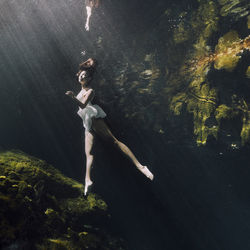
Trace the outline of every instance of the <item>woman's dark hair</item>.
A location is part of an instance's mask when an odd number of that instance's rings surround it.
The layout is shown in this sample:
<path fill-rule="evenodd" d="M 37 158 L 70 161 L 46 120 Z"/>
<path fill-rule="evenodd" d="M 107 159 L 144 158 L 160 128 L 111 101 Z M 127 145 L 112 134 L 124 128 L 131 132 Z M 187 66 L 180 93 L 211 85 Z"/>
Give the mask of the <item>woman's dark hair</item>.
<path fill-rule="evenodd" d="M 79 64 L 79 70 L 93 70 L 91 71 L 95 70 L 96 66 L 97 68 L 97 60 L 93 58 L 89 58 L 88 60 Z M 90 66 L 87 64 L 89 60 L 93 60 L 93 65 Z"/>
<path fill-rule="evenodd" d="M 89 58 L 88 60 L 79 64 L 79 70 L 77 74 L 75 75 L 78 77 L 82 71 L 86 71 L 87 75 L 87 77 L 91 78 L 92 79 L 96 69 L 97 65 L 97 60 L 93 58 Z M 88 61 L 91 60 L 93 60 L 93 65 L 88 65 Z"/>

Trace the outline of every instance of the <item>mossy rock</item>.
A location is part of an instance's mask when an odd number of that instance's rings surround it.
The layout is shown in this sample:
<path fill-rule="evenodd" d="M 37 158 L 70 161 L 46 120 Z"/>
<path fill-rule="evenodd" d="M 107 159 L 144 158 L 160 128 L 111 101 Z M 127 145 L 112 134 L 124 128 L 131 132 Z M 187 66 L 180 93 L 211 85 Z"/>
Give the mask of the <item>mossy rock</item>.
<path fill-rule="evenodd" d="M 37 192 L 39 188 L 50 194 L 63 198 L 64 196 L 68 197 L 69 196 L 74 197 L 80 195 L 82 190 L 81 185 L 77 182 L 63 175 L 56 169 L 51 166 L 44 161 L 27 155 L 22 152 L 16 151 L 9 151 L 7 152 L 0 153 L 0 175 L 6 176 L 12 179 L 17 180 L 21 176 L 22 180 L 35 187 L 37 187 Z M 14 174 L 14 177 L 10 176 Z"/>
<path fill-rule="evenodd" d="M 10 247 L 14 244 L 22 249 L 115 249 L 124 249 L 121 244 L 121 240 L 110 235 L 107 228 L 110 223 L 110 218 L 107 205 L 98 195 L 91 193 L 86 197 L 83 196 L 83 186 L 76 181 L 65 176 L 56 169 L 44 161 L 28 155 L 20 151 L 6 151 L 0 153 L 0 245 Z M 111 247 L 111 241 L 116 243 Z"/>

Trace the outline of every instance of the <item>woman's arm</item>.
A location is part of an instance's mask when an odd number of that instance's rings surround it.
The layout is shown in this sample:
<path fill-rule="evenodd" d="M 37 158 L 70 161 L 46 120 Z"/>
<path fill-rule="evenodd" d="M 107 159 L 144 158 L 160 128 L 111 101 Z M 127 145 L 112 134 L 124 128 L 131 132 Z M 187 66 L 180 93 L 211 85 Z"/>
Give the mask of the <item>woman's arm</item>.
<path fill-rule="evenodd" d="M 87 105 L 94 97 L 94 91 L 93 89 L 89 89 L 84 96 L 81 101 L 77 99 L 72 91 L 67 91 L 65 94 L 71 97 L 78 106 L 82 109 L 84 109 Z"/>

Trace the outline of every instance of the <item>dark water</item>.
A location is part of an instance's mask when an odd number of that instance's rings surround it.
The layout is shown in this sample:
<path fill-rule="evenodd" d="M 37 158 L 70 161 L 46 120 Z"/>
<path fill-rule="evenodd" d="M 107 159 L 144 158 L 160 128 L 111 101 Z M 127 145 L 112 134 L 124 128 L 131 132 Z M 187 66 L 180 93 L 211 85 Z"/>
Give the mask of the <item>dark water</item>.
<path fill-rule="evenodd" d="M 193 14 L 199 7 L 199 1 L 129 0 L 123 1 L 105 0 L 91 18 L 90 32 L 84 31 L 84 1 L 76 0 L 0 0 L 0 72 L 1 76 L 0 91 L 0 148 L 5 149 L 18 149 L 43 159 L 52 164 L 68 176 L 82 182 L 84 178 L 84 134 L 81 120 L 75 113 L 77 109 L 64 94 L 66 90 L 80 91 L 80 86 L 74 77 L 79 63 L 93 55 L 100 62 L 96 77 L 96 86 L 99 86 L 96 102 L 102 105 L 109 116 L 108 121 L 115 135 L 131 147 L 141 161 L 149 166 L 155 175 L 154 182 L 147 181 L 131 164 L 114 150 L 98 140 L 95 147 L 96 159 L 93 171 L 94 189 L 109 205 L 116 229 L 128 243 L 128 249 L 133 250 L 198 249 L 245 250 L 250 248 L 250 204 L 249 193 L 250 187 L 249 144 L 239 148 L 241 121 L 236 117 L 230 127 L 226 122 L 218 136 L 219 140 L 209 138 L 206 146 L 198 147 L 193 130 L 193 116 L 187 112 L 181 117 L 170 115 L 167 111 L 168 98 L 183 90 L 181 86 L 174 90 L 174 77 L 170 78 L 181 66 L 181 62 L 192 47 L 195 39 L 189 38 L 188 42 L 182 45 L 173 46 L 173 32 L 181 22 L 181 12 L 186 17 L 186 28 L 197 30 L 189 23 Z M 231 85 L 220 85 L 220 102 L 229 100 L 234 92 L 249 102 L 249 80 L 242 76 L 249 64 L 249 52 L 246 51 L 241 62 L 241 67 L 230 73 L 212 71 L 209 75 L 212 85 L 217 85 L 216 79 L 222 78 Z M 132 83 L 138 80 L 138 75 L 131 65 L 136 65 L 141 72 L 149 66 L 143 57 L 155 52 L 154 63 L 158 65 L 160 77 L 152 85 L 150 94 L 139 91 Z M 241 18 L 226 16 L 220 22 L 220 30 L 214 31 L 209 42 L 211 46 L 217 43 L 219 37 L 233 28 L 238 30 L 241 38 L 247 37 L 249 30 L 241 28 L 246 22 L 246 13 Z M 218 126 L 217 121 L 212 117 L 206 121 L 206 127 Z M 141 91 L 148 88 L 147 80 L 140 78 Z M 174 91 L 164 94 L 165 85 Z M 143 114 L 144 123 L 136 118 Z M 159 104 L 148 106 L 152 102 L 157 100 Z M 156 124 L 164 133 L 157 132 Z M 136 113 L 133 119 L 131 113 Z M 243 6 L 247 2 L 241 1 Z M 85 51 L 86 55 L 80 55 Z"/>

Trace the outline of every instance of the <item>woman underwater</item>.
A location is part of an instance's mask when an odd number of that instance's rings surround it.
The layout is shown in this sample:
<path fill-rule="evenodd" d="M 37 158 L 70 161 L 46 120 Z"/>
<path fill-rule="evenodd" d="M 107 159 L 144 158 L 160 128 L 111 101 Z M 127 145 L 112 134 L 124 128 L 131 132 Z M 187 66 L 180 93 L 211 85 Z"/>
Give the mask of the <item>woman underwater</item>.
<path fill-rule="evenodd" d="M 79 71 L 77 74 L 79 83 L 81 84 L 81 90 L 76 97 L 72 91 L 67 91 L 65 94 L 71 97 L 79 106 L 78 115 L 82 118 L 85 129 L 85 143 L 86 165 L 85 183 L 84 194 L 86 196 L 88 192 L 88 189 L 93 183 L 90 176 L 94 158 L 92 151 L 95 136 L 97 135 L 101 137 L 106 141 L 112 144 L 120 151 L 131 160 L 138 170 L 142 172 L 145 176 L 151 180 L 153 180 L 154 177 L 147 167 L 142 165 L 137 159 L 130 149 L 126 145 L 121 142 L 114 136 L 105 122 L 104 119 L 106 115 L 102 108 L 97 105 L 93 105 L 91 102 L 94 97 L 94 91 L 90 86 L 97 63 L 95 59 L 91 58 L 79 65 Z"/>

